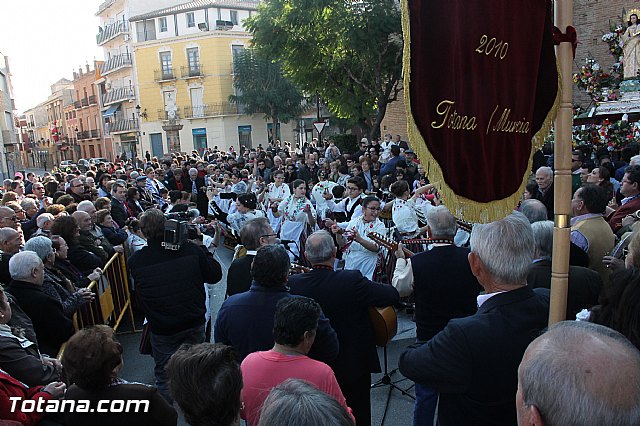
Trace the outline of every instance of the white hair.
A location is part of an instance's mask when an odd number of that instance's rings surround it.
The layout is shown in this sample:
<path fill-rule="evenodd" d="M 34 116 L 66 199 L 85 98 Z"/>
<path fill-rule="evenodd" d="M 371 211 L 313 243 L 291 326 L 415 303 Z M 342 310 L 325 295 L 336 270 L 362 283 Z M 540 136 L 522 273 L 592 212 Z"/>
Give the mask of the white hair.
<path fill-rule="evenodd" d="M 315 232 L 308 237 L 305 246 L 305 255 L 312 264 L 325 262 L 331 259 L 333 255 L 333 251 L 335 246 L 331 234 L 325 230 L 321 230 Z"/>
<path fill-rule="evenodd" d="M 545 220 L 532 223 L 531 226 L 534 238 L 536 253 L 536 257 L 541 258 L 550 259 L 552 254 L 553 246 L 553 234 L 554 222 L 552 221 Z"/>
<path fill-rule="evenodd" d="M 28 210 L 32 208 L 37 208 L 37 203 L 34 199 L 30 198 L 24 198 L 20 203 L 21 208 L 24 210 Z"/>
<path fill-rule="evenodd" d="M 640 424 L 640 353 L 623 335 L 604 326 L 582 321 L 566 321 L 556 324 L 530 344 L 520 365 L 518 374 L 523 403 L 527 406 L 535 405 L 547 426 L 586 425 L 605 425 L 628 426 Z"/>
<path fill-rule="evenodd" d="M 44 261 L 53 253 L 52 243 L 50 239 L 44 236 L 36 236 L 31 238 L 26 242 L 24 246 L 24 250 L 34 252 Z"/>
<path fill-rule="evenodd" d="M 46 224 L 47 223 L 54 220 L 56 218 L 50 213 L 44 213 L 40 215 L 39 215 L 36 220 L 37 226 L 38 228 L 43 229 Z"/>
<path fill-rule="evenodd" d="M 9 261 L 9 270 L 11 277 L 15 280 L 26 280 L 31 277 L 33 270 L 43 265 L 41 258 L 34 251 L 23 251 L 13 255 Z"/>
<path fill-rule="evenodd" d="M 95 208 L 95 207 L 92 201 L 88 200 L 84 200 L 79 203 L 78 204 L 76 208 L 79 211 L 88 212 L 92 207 Z"/>
<path fill-rule="evenodd" d="M 457 225 L 456 220 L 447 207 L 443 205 L 439 205 L 428 210 L 426 218 L 429 227 L 433 236 L 444 237 L 454 237 L 457 231 Z"/>
<path fill-rule="evenodd" d="M 640 165 L 640 155 L 635 155 L 630 158 L 630 162 L 629 165 Z"/>
<path fill-rule="evenodd" d="M 552 176 L 553 174 L 553 169 L 547 166 L 543 166 L 539 168 L 538 168 L 536 172 L 536 174 L 539 172 L 545 173 L 548 176 Z"/>
<path fill-rule="evenodd" d="M 526 283 L 526 279 L 534 256 L 534 240 L 531 226 L 525 216 L 518 212 L 514 212 L 504 219 L 486 224 L 478 224 L 474 226 L 470 241 L 471 249 L 480 259 L 494 280 L 501 284 L 514 285 L 521 285 Z"/>

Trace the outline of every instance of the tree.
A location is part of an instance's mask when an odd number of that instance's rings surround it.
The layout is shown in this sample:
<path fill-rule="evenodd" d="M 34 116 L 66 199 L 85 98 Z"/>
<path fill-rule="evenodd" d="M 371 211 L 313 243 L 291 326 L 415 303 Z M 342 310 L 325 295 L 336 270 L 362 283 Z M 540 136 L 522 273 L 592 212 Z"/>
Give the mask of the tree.
<path fill-rule="evenodd" d="M 388 104 L 397 100 L 402 72 L 402 45 L 401 14 L 396 0 L 374 0 L 329 2 L 325 0 L 267 0 L 260 4 L 256 15 L 245 21 L 253 35 L 254 46 L 268 57 L 281 63 L 285 74 L 307 93 L 318 91 L 336 117 L 356 120 L 373 137 L 380 136 L 380 124 L 385 115 Z"/>
<path fill-rule="evenodd" d="M 280 66 L 251 49 L 247 49 L 234 54 L 234 84 L 237 94 L 229 97 L 230 102 L 243 105 L 246 114 L 264 113 L 266 117 L 272 120 L 273 126 L 273 138 L 275 142 L 279 122 L 287 122 L 293 118 L 297 118 L 302 111 L 303 96 L 293 83 L 288 79 L 284 77 Z"/>

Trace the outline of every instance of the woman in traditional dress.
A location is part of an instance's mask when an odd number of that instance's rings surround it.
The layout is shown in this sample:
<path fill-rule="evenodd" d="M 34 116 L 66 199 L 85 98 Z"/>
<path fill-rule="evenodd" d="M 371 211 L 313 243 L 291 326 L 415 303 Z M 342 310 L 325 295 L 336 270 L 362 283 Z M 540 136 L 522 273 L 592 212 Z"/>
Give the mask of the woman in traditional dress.
<path fill-rule="evenodd" d="M 272 210 L 275 217 L 284 217 L 280 231 L 280 238 L 283 240 L 289 240 L 299 242 L 299 246 L 293 242 L 287 245 L 295 257 L 304 252 L 304 243 L 308 234 L 315 228 L 316 222 L 316 212 L 310 201 L 306 196 L 306 184 L 302 179 L 297 179 L 292 183 L 293 189 L 293 193 L 281 202 L 275 211 Z M 299 260 L 294 258 L 294 261 Z"/>
<path fill-rule="evenodd" d="M 351 220 L 344 231 L 336 224 L 334 224 L 331 231 L 335 233 L 338 244 L 344 252 L 345 270 L 360 270 L 365 277 L 372 280 L 376 268 L 380 246 L 368 237 L 369 232 L 373 232 L 384 235 L 386 231 L 384 223 L 378 219 L 380 208 L 380 200 L 374 196 L 367 196 L 362 203 L 363 214 Z"/>
<path fill-rule="evenodd" d="M 259 200 L 264 202 L 265 209 L 267 212 L 267 216 L 276 235 L 280 229 L 282 218 L 275 216 L 273 212 L 283 200 L 290 196 L 291 192 L 289 186 L 284 183 L 285 178 L 284 171 L 280 170 L 277 170 L 271 175 L 275 181 L 266 186 L 265 191 L 259 196 Z"/>
<path fill-rule="evenodd" d="M 623 58 L 623 71 L 625 79 L 631 79 L 638 78 L 638 73 L 640 69 L 640 25 L 638 25 L 638 14 L 633 13 L 629 16 L 628 27 L 621 37 L 621 44 L 623 48 L 624 57 Z"/>
<path fill-rule="evenodd" d="M 253 193 L 245 193 L 239 195 L 236 201 L 236 212 L 228 215 L 227 219 L 233 231 L 239 235 L 243 224 L 249 220 L 260 217 L 265 217 L 264 211 L 256 210 L 257 206 L 257 196 Z"/>
<path fill-rule="evenodd" d="M 328 174 L 325 169 L 320 169 L 318 172 L 318 176 L 319 182 L 312 188 L 312 197 L 315 202 L 315 207 L 319 218 L 323 221 L 327 216 L 327 211 L 331 210 L 326 200 L 332 198 L 332 190 L 337 184 L 327 179 Z"/>

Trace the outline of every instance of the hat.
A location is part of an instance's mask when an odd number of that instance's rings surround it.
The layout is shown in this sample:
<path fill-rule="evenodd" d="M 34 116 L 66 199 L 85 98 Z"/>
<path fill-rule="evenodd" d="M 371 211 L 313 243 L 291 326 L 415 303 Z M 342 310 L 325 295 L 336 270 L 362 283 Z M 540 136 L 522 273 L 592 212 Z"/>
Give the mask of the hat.
<path fill-rule="evenodd" d="M 132 171 L 130 174 L 131 179 L 136 179 L 140 176 L 139 172 L 135 171 Z"/>
<path fill-rule="evenodd" d="M 136 178 L 136 182 L 146 181 L 147 177 L 146 179 L 146 176 L 139 176 Z"/>
<path fill-rule="evenodd" d="M 16 172 L 14 176 L 14 177 L 22 179 L 24 179 L 24 177 L 22 173 L 20 172 Z"/>
<path fill-rule="evenodd" d="M 415 153 L 412 149 L 408 149 L 403 152 L 406 154 L 415 154 Z"/>

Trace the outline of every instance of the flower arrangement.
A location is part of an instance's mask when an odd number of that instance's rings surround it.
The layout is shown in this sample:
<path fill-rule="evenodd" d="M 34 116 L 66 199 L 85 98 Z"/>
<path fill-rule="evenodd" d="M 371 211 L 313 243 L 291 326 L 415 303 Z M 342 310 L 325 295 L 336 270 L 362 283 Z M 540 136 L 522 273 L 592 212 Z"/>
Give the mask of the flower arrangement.
<path fill-rule="evenodd" d="M 599 64 L 595 59 L 587 58 L 584 65 L 580 69 L 578 73 L 574 74 L 573 79 L 575 84 L 580 88 L 586 91 L 594 102 L 598 103 L 603 101 L 614 100 L 618 98 L 613 89 L 619 84 L 619 80 L 611 74 L 604 72 Z"/>

